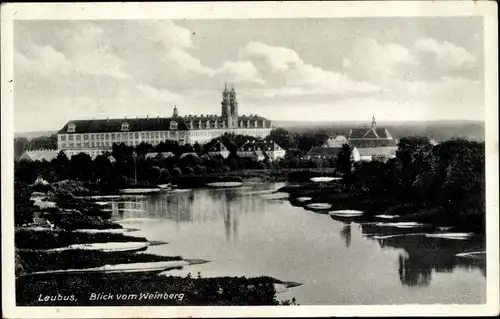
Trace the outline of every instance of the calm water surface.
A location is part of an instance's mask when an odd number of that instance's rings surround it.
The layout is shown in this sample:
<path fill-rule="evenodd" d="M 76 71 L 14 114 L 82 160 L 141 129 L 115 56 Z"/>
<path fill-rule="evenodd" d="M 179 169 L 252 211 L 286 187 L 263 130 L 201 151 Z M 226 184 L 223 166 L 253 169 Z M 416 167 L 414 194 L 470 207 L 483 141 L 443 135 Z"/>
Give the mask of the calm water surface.
<path fill-rule="evenodd" d="M 272 183 L 255 185 L 234 189 L 198 189 L 130 199 L 117 200 L 112 203 L 114 219 L 123 221 L 124 226 L 142 229 L 132 235 L 146 237 L 150 240 L 168 241 L 168 245 L 149 247 L 148 252 L 164 255 L 206 259 L 209 263 L 168 272 L 173 275 L 185 275 L 190 272 L 195 277 L 199 271 L 203 277 L 230 276 L 270 276 L 286 281 L 298 282 L 304 284 L 279 295 L 279 299 L 296 298 L 299 304 L 332 304 L 353 305 L 357 304 L 452 303 L 484 303 L 486 292 L 485 266 L 479 262 L 469 259 L 454 257 L 458 252 L 484 250 L 483 244 L 467 240 L 433 239 L 422 236 L 403 236 L 384 239 L 374 239 L 366 234 L 387 235 L 396 230 L 365 224 L 345 224 L 330 217 L 293 206 L 287 199 L 276 199 L 264 191 L 275 190 L 285 184 Z M 420 230 L 409 230 L 414 233 Z"/>

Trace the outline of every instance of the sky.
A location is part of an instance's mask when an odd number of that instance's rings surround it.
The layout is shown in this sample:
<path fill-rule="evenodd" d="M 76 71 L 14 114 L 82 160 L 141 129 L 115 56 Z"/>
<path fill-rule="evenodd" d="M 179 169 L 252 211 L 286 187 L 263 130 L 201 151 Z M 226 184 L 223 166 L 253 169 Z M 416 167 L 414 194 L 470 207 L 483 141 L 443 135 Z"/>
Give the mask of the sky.
<path fill-rule="evenodd" d="M 326 121 L 370 121 L 374 113 L 378 121 L 475 120 L 484 120 L 484 58 L 482 17 L 453 17 L 385 18 L 237 19 L 229 20 L 16 20 L 14 26 L 14 112 L 16 132 L 60 129 L 67 122 L 76 119 L 171 116 L 175 104 L 181 115 L 198 114 L 220 114 L 221 93 L 225 83 L 235 87 L 240 114 L 258 114 L 273 120 Z"/>

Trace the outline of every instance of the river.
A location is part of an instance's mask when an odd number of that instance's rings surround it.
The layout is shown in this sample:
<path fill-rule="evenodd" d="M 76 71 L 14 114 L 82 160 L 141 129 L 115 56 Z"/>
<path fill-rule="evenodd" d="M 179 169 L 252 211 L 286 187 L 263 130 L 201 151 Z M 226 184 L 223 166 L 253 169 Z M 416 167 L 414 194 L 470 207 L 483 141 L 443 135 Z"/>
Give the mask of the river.
<path fill-rule="evenodd" d="M 324 214 L 320 214 L 294 206 L 287 200 L 267 193 L 285 185 L 281 183 L 247 185 L 233 189 L 198 189 L 177 191 L 148 196 L 115 200 L 111 205 L 113 209 L 113 218 L 125 226 L 142 229 L 131 234 L 154 240 L 168 241 L 167 245 L 149 247 L 148 252 L 164 255 L 206 259 L 209 263 L 168 272 L 168 274 L 184 276 L 189 273 L 206 277 L 231 276 L 270 276 L 286 281 L 298 282 L 303 284 L 278 295 L 279 300 L 295 298 L 300 305 L 329 305 L 467 303 L 471 304 L 486 303 L 486 276 L 484 263 L 473 259 L 456 257 L 457 252 L 485 250 L 482 242 L 413 236 L 404 236 L 381 239 L 374 239 L 365 234 L 387 234 L 387 228 L 356 224 L 345 224 Z"/>

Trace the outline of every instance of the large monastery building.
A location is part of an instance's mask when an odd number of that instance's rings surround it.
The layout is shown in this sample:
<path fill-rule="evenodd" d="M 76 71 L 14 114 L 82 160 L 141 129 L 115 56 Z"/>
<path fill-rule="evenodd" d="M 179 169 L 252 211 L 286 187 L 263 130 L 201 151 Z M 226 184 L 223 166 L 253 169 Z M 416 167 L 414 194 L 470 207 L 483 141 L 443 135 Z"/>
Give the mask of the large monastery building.
<path fill-rule="evenodd" d="M 130 146 L 134 146 L 144 143 L 155 145 L 167 140 L 177 141 L 180 145 L 198 143 L 202 144 L 226 133 L 240 134 L 263 138 L 270 134 L 272 127 L 271 121 L 258 115 L 240 116 L 238 112 L 238 104 L 234 88 L 228 89 L 226 85 L 222 94 L 221 115 L 180 116 L 175 106 L 172 116 L 167 118 L 155 117 L 114 119 L 80 120 L 70 121 L 57 133 L 58 139 L 58 150 L 65 150 L 70 153 L 78 153 L 83 152 L 95 156 L 111 149 L 113 144 L 125 143 Z"/>

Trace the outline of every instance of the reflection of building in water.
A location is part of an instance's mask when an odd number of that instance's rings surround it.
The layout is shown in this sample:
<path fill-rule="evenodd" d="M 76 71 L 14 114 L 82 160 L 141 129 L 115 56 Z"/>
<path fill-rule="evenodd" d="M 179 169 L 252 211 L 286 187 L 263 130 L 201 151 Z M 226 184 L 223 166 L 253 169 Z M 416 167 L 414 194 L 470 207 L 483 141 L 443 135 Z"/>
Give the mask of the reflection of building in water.
<path fill-rule="evenodd" d="M 194 197 L 192 193 L 180 193 L 178 194 L 169 194 L 168 196 L 150 197 L 144 203 L 145 209 L 148 213 L 149 217 L 160 218 L 164 218 L 174 220 L 177 222 L 181 222 L 192 221 L 193 218 L 192 213 L 192 209 Z"/>
<path fill-rule="evenodd" d="M 454 271 L 457 267 L 469 269 L 471 267 L 478 269 L 485 275 L 485 259 L 458 258 L 454 255 L 466 251 L 481 251 L 485 249 L 483 242 L 469 241 L 458 241 L 421 236 L 417 236 L 409 234 L 405 237 L 405 232 L 413 233 L 416 230 L 396 230 L 385 227 L 382 228 L 366 224 L 362 226 L 362 233 L 377 235 L 394 235 L 395 231 L 401 236 L 388 237 L 384 239 L 375 239 L 382 248 L 387 247 L 405 250 L 405 254 L 399 256 L 399 273 L 402 284 L 410 286 L 425 286 L 430 284 L 433 270 L 438 273 Z"/>
<path fill-rule="evenodd" d="M 432 268 L 421 262 L 421 260 L 417 258 L 412 258 L 410 255 L 404 256 L 401 253 L 399 256 L 399 269 L 398 269 L 401 282 L 403 285 L 412 286 L 429 286 L 432 276 Z"/>
<path fill-rule="evenodd" d="M 236 242 L 238 238 L 238 212 L 234 213 L 233 213 L 231 209 L 232 203 L 228 201 L 224 203 L 226 207 L 224 214 L 224 224 L 227 242 L 231 242 L 232 241 Z"/>
<path fill-rule="evenodd" d="M 344 238 L 346 246 L 347 247 L 349 247 L 351 242 L 351 224 L 344 224 L 341 231 L 341 237 Z"/>

